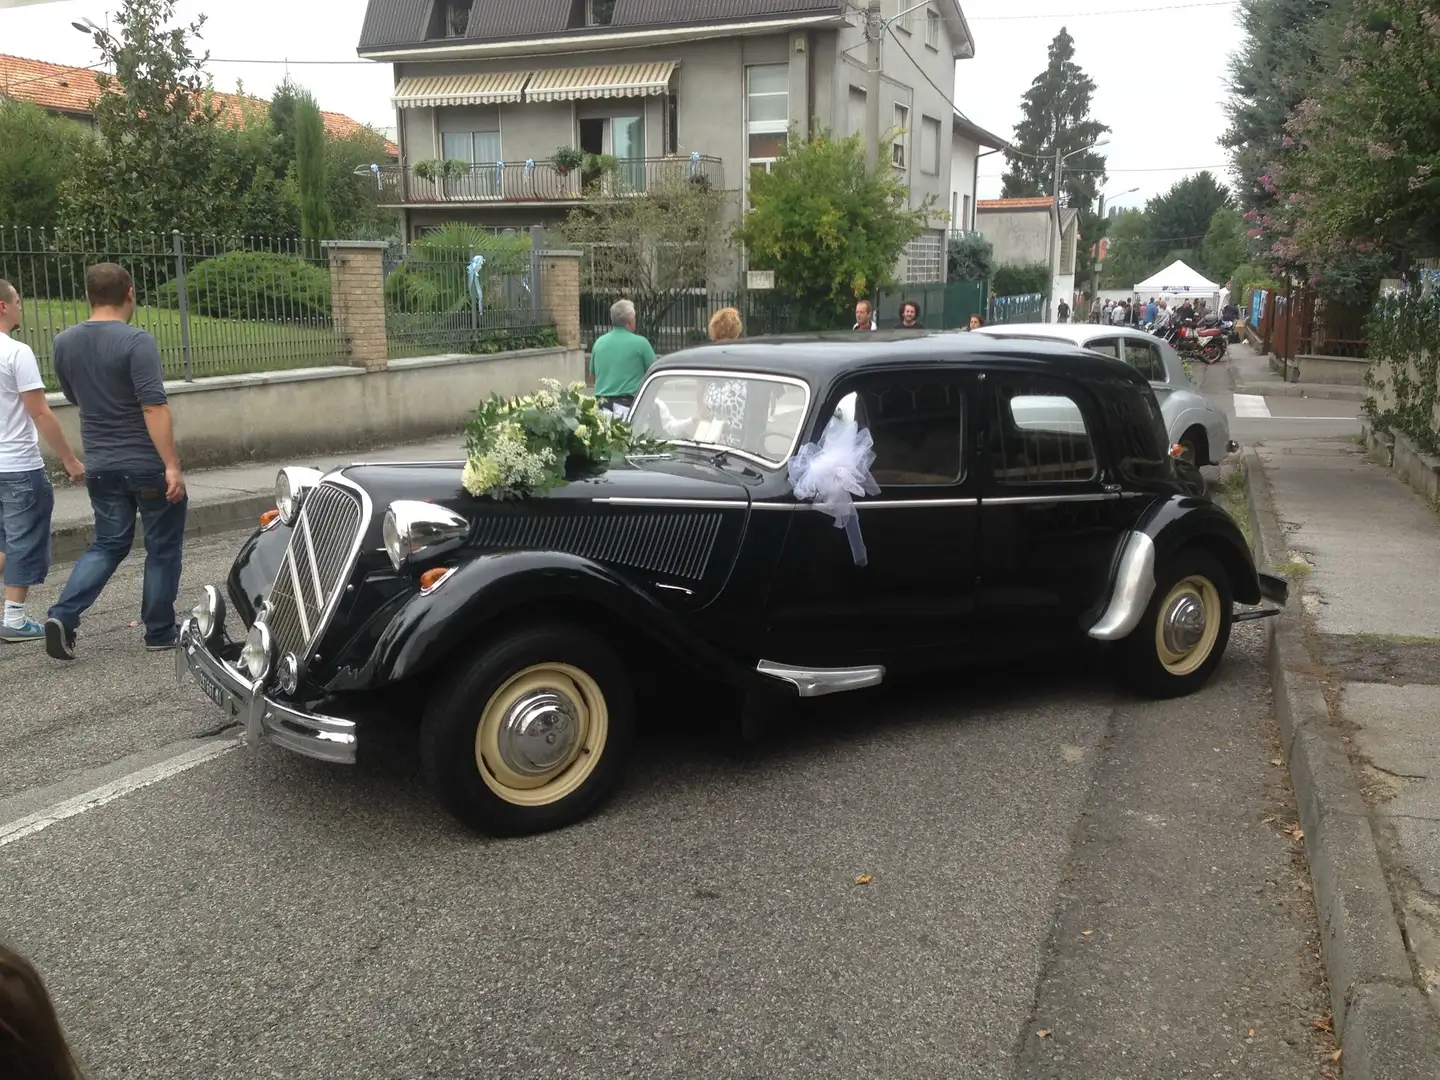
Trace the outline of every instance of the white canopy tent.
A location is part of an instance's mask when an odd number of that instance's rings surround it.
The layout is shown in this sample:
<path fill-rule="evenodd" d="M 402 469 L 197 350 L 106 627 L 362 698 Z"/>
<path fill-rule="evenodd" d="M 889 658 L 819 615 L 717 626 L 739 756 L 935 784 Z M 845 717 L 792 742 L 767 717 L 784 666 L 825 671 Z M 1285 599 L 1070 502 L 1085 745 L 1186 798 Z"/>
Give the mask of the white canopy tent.
<path fill-rule="evenodd" d="M 1181 260 L 1177 260 L 1168 266 L 1145 280 L 1136 284 L 1133 289 L 1133 293 L 1151 296 L 1219 296 L 1222 286 L 1209 280 Z"/>

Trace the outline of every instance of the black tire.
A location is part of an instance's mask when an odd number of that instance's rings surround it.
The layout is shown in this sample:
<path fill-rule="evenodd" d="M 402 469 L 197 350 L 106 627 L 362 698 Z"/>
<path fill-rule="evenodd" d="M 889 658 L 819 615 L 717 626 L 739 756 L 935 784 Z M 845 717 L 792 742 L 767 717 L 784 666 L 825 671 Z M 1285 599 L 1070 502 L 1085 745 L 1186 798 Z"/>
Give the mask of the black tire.
<path fill-rule="evenodd" d="M 492 836 L 518 836 L 558 829 L 580 821 L 595 811 L 617 786 L 632 755 L 636 728 L 633 686 L 621 657 L 596 633 L 572 626 L 546 623 L 529 626 L 492 642 L 461 668 L 430 698 L 421 727 L 421 756 L 424 775 L 444 808 L 470 827 Z M 509 785 L 506 780 L 522 774 L 511 771 L 498 747 L 506 716 L 505 697 L 514 694 L 531 701 L 547 691 L 559 694 L 569 707 L 576 747 L 573 762 L 533 789 Z M 482 751 L 482 721 L 498 741 Z"/>
<path fill-rule="evenodd" d="M 1205 685 L 1223 658 L 1232 626 L 1233 593 L 1227 572 L 1221 562 L 1207 551 L 1194 547 L 1182 549 L 1157 570 L 1155 591 L 1139 624 L 1121 644 L 1120 655 L 1124 680 L 1136 691 L 1151 698 L 1166 699 L 1189 695 Z M 1186 595 L 1203 606 L 1206 616 L 1199 646 L 1188 653 L 1177 651 L 1162 657 L 1165 639 L 1160 628 L 1167 610 Z M 1212 619 L 1214 623 L 1214 639 L 1208 637 Z"/>

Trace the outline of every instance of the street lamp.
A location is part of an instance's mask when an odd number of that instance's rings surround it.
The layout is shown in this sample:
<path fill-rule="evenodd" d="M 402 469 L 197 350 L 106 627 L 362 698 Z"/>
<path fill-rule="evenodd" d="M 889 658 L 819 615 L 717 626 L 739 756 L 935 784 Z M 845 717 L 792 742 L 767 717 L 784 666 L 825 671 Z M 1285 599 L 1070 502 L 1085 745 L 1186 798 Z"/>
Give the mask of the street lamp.
<path fill-rule="evenodd" d="M 1103 138 L 1091 144 L 1068 153 L 1063 154 L 1057 140 L 1054 165 L 1052 207 L 1052 228 L 1049 258 L 1050 299 L 1054 300 L 1054 284 L 1058 269 L 1058 252 L 1061 236 L 1059 199 L 1064 162 L 1069 158 L 1109 144 L 1109 139 Z M 1051 306 L 1047 301 L 1045 322 L 1051 321 Z"/>
<path fill-rule="evenodd" d="M 1099 198 L 1099 203 L 1097 216 L 1102 237 L 1097 239 L 1095 257 L 1091 264 L 1091 292 L 1092 298 L 1098 291 L 1098 277 L 1101 262 L 1099 246 L 1104 232 L 1108 231 L 1105 225 L 1105 204 L 1108 196 L 1103 192 Z M 1138 186 L 1116 194 L 1113 198 L 1118 198 L 1139 191 Z"/>

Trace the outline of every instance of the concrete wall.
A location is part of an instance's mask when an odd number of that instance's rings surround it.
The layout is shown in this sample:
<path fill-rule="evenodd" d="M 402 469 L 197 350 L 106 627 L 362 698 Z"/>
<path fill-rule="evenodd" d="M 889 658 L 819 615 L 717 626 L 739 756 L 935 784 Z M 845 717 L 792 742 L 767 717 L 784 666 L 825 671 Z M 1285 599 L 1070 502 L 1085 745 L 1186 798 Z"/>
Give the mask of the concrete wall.
<path fill-rule="evenodd" d="M 975 209 L 975 169 L 980 148 L 976 143 L 952 133 L 950 180 L 950 196 L 946 206 L 952 217 L 950 228 L 954 230 L 966 231 L 974 229 Z M 966 215 L 967 197 L 969 210 Z"/>
<path fill-rule="evenodd" d="M 993 246 L 996 266 L 1048 263 L 1051 232 L 1051 218 L 1048 209 L 1033 210 L 981 210 L 976 215 L 976 228 Z"/>
<path fill-rule="evenodd" d="M 544 376 L 571 383 L 585 379 L 585 356 L 579 349 L 555 348 L 481 356 L 459 355 L 392 360 L 385 370 L 372 371 L 351 367 L 331 367 L 212 378 L 167 384 L 182 466 L 188 469 L 312 453 L 325 453 L 414 440 L 460 431 L 472 410 L 492 393 L 516 395 L 533 391 Z M 50 404 L 73 447 L 81 447 L 78 410 L 58 394 L 50 394 Z"/>

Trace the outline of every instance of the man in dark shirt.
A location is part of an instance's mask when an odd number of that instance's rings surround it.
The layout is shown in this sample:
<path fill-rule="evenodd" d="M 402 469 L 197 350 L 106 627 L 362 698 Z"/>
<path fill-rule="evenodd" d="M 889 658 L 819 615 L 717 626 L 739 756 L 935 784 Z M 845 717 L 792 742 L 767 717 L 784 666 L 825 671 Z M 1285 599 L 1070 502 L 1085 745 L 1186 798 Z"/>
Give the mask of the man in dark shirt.
<path fill-rule="evenodd" d="M 142 602 L 146 646 L 153 651 L 174 648 L 178 638 L 174 607 L 180 581 L 187 502 L 157 344 L 153 336 L 128 324 L 136 306 L 132 278 L 120 265 L 104 263 L 89 268 L 85 288 L 92 311 L 90 320 L 61 332 L 53 341 L 54 366 L 64 396 L 79 408 L 87 466 L 86 484 L 95 514 L 95 540 L 75 565 L 60 598 L 50 610 L 45 629 L 47 652 L 57 659 L 73 659 L 80 616 L 94 603 L 132 546 L 137 513 L 144 525 L 146 554 Z"/>

